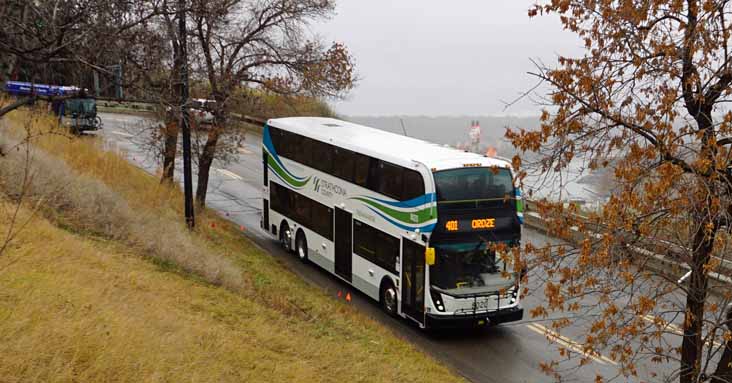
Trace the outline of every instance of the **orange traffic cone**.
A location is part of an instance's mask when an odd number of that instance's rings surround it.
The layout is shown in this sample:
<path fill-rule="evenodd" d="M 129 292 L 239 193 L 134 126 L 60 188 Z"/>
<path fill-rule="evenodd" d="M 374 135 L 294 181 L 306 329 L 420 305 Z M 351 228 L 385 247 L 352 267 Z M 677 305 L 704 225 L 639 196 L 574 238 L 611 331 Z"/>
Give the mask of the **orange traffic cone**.
<path fill-rule="evenodd" d="M 338 291 L 337 296 L 339 298 L 343 297 L 342 296 L 342 292 L 340 291 Z"/>
<path fill-rule="evenodd" d="M 350 293 L 347 293 L 346 297 L 346 301 L 349 302 L 351 302 L 351 297 Z"/>
<path fill-rule="evenodd" d="M 245 231 L 245 229 L 243 225 L 240 225 L 240 227 L 241 231 Z"/>

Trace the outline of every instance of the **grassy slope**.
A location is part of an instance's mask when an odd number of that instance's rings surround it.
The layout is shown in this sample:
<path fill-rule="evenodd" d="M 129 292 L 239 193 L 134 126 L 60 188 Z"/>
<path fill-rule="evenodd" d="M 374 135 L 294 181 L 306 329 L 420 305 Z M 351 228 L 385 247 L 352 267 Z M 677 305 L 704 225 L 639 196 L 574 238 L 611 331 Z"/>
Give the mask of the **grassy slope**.
<path fill-rule="evenodd" d="M 80 231 L 49 214 L 35 218 L 0 260 L 0 381 L 425 381 L 460 381 L 449 371 L 356 310 L 301 281 L 270 256 L 254 247 L 234 226 L 208 213 L 199 215 L 199 228 L 194 235 L 202 257 L 212 254 L 228 257 L 242 272 L 242 285 L 227 289 L 213 285 L 168 261 L 162 262 L 143 250 Z M 71 140 L 55 135 L 46 135 L 35 141 L 36 146 L 63 160 L 78 173 L 99 179 L 122 196 L 133 209 L 155 213 L 173 227 L 180 224 L 180 192 L 162 186 L 154 179 L 113 154 L 102 152 L 94 140 Z M 17 129 L 29 116 L 15 112 L 6 121 Z M 0 226 L 7 227 L 7 211 L 0 208 Z M 35 125 L 48 126 L 49 121 L 41 117 Z"/>

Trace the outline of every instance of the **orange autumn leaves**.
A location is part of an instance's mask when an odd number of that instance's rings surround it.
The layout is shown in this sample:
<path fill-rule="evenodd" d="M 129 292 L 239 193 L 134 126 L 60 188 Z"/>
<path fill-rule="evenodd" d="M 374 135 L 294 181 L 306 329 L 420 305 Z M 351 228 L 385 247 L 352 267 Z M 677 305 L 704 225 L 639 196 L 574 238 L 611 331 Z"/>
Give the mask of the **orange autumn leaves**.
<path fill-rule="evenodd" d="M 713 355 L 728 352 L 723 343 L 729 338 L 724 311 L 732 293 L 712 276 L 731 272 L 723 267 L 730 247 L 732 212 L 732 113 L 723 106 L 732 101 L 732 56 L 728 50 L 732 21 L 732 3 L 717 1 L 552 0 L 531 7 L 529 17 L 556 14 L 565 29 L 576 34 L 586 49 L 580 57 L 559 57 L 555 65 L 538 64 L 532 74 L 546 83 L 550 91 L 536 98 L 547 101 L 539 129 L 509 129 L 505 135 L 520 152 L 513 163 L 522 167 L 518 177 L 522 180 L 530 173 L 541 173 L 545 177 L 568 176 L 567 168 L 603 171 L 612 179 L 611 193 L 598 211 L 552 201 L 539 201 L 535 210 L 547 220 L 550 234 L 569 240 L 575 245 L 559 244 L 538 248 L 524 246 L 521 259 L 546 279 L 543 292 L 547 304 L 530 309 L 531 316 L 543 318 L 559 311 L 579 320 L 555 320 L 552 326 L 557 332 L 570 325 L 583 325 L 588 332 L 583 346 L 591 350 L 606 350 L 626 375 L 636 375 L 638 363 L 678 360 L 680 382 L 693 382 L 703 375 L 719 379 L 732 375 L 731 366 L 710 362 Z M 657 324 L 680 317 L 678 332 Z M 669 265 L 665 270 L 647 267 L 660 257 Z M 551 376 L 557 373 L 555 362 L 542 365 Z M 687 279 L 679 283 L 679 276 L 688 272 Z M 672 342 L 665 340 L 670 332 L 676 339 Z"/>

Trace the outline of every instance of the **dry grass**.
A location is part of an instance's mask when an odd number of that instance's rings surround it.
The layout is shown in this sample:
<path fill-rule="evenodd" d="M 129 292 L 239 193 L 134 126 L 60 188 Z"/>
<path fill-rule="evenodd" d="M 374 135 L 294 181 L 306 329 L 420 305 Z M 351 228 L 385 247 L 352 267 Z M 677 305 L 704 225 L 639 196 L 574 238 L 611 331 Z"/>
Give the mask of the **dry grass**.
<path fill-rule="evenodd" d="M 450 378 L 446 371 L 399 342 L 348 332 L 325 323 L 317 324 L 286 316 L 249 298 L 164 271 L 114 242 L 92 241 L 59 229 L 38 218 L 31 229 L 23 232 L 7 257 L 20 259 L 0 275 L 0 382 L 135 381 L 374 381 L 417 380 L 422 376 L 434 378 Z M 396 358 L 396 352 L 406 353 L 410 358 Z M 405 365 L 410 359 L 415 365 Z M 392 349 L 384 353 L 382 347 Z"/>
<path fill-rule="evenodd" d="M 205 213 L 196 233 L 190 235 L 180 223 L 180 193 L 159 183 L 114 154 L 101 152 L 95 140 L 70 140 L 58 135 L 45 135 L 33 141 L 42 150 L 35 153 L 34 200 L 43 201 L 42 216 L 33 219 L 0 260 L 0 382 L 31 381 L 171 381 L 460 381 L 448 370 L 361 313 L 304 283 L 271 257 L 257 249 L 230 224 Z M 19 174 L 6 164 L 23 158 L 22 151 L 0 158 L 1 185 L 8 196 L 14 197 Z M 17 134 L 29 115 L 15 112 L 7 118 Z M 241 279 L 220 280 L 222 266 Z M 44 117 L 34 122 L 34 129 L 51 124 Z M 6 229 L 7 220 L 0 216 L 0 233 Z M 205 282 L 221 282 L 226 289 Z M 0 207 L 6 208 L 10 201 L 3 199 Z M 177 256 L 178 251 L 197 258 Z M 30 215 L 31 204 L 21 214 Z"/>
<path fill-rule="evenodd" d="M 214 252 L 206 252 L 202 255 L 200 250 L 206 248 L 199 238 L 190 235 L 176 217 L 175 211 L 162 201 L 177 200 L 170 189 L 156 184 L 137 182 L 127 165 L 128 172 L 123 171 L 125 163 L 115 160 L 111 154 L 99 152 L 94 146 L 81 140 L 71 140 L 58 135 L 45 134 L 33 141 L 38 147 L 69 156 L 61 156 L 65 161 L 36 148 L 27 146 L 16 140 L 5 138 L 0 141 L 5 147 L 16 148 L 20 150 L 8 150 L 0 164 L 0 189 L 11 198 L 17 200 L 23 198 L 34 205 L 40 206 L 42 212 L 58 224 L 73 231 L 121 241 L 158 260 L 174 263 L 187 271 L 198 274 L 211 283 L 222 284 L 231 289 L 242 288 L 241 271 L 231 261 Z M 141 199 L 129 198 L 118 192 L 113 180 L 120 185 L 136 187 Z M 132 189 L 125 189 L 128 196 L 134 195 Z M 104 171 L 108 172 L 106 177 L 101 177 Z M 152 181 L 147 177 L 142 177 L 146 181 Z M 89 172 L 80 171 L 87 168 Z M 57 146 L 49 145 L 56 142 Z"/>

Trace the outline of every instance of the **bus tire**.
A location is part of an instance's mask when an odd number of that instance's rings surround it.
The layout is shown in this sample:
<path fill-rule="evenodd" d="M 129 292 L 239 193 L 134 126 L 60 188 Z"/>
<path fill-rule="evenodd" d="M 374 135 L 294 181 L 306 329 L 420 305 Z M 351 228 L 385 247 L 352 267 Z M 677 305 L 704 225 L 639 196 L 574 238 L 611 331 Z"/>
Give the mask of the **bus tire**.
<path fill-rule="evenodd" d="M 297 257 L 303 262 L 308 262 L 308 249 L 306 237 L 302 230 L 298 230 L 296 237 L 296 241 L 295 250 Z"/>
<path fill-rule="evenodd" d="M 291 234 L 289 226 L 287 221 L 283 220 L 280 226 L 279 237 L 280 242 L 283 248 L 288 252 L 292 252 L 291 239 Z"/>
<path fill-rule="evenodd" d="M 380 294 L 380 303 L 382 308 L 385 312 L 391 316 L 396 317 L 398 314 L 398 293 L 396 288 L 391 280 L 386 279 L 381 283 Z"/>

